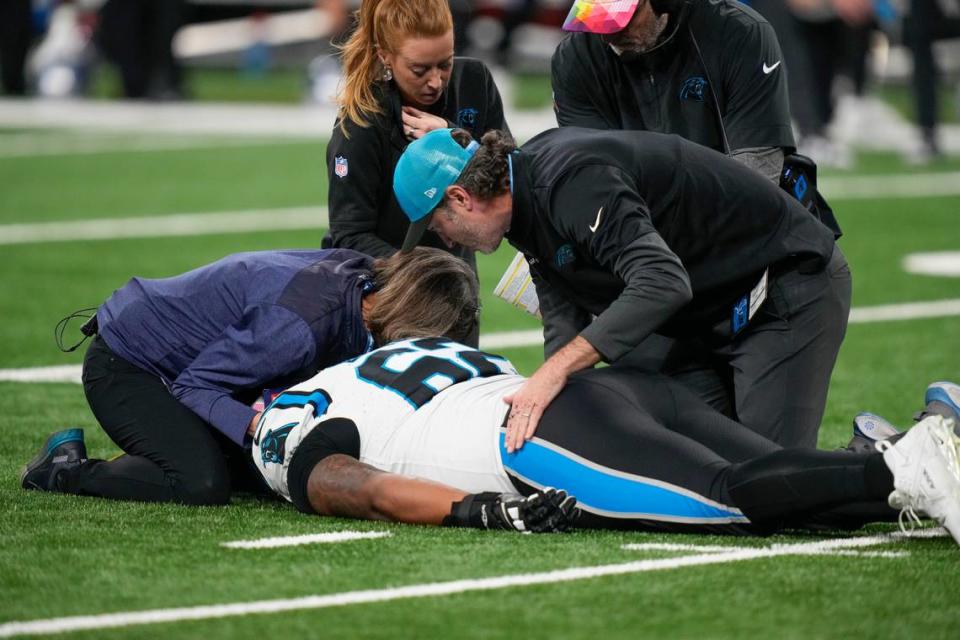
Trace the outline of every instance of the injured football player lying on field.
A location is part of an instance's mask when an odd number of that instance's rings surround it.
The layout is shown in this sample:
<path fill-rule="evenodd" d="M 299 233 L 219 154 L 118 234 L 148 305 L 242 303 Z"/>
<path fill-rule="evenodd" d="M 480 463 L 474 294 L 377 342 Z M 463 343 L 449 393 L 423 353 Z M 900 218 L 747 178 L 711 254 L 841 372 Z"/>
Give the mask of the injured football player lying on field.
<path fill-rule="evenodd" d="M 277 396 L 264 413 L 255 433 L 252 457 L 270 487 L 305 513 L 400 522 L 544 532 L 576 527 L 757 535 L 792 527 L 853 528 L 873 521 L 896 521 L 901 510 L 938 520 L 960 543 L 960 473 L 957 460 L 958 443 L 951 418 L 931 414 L 893 443 L 884 440 L 874 452 L 785 449 L 710 408 L 678 383 L 662 376 L 614 366 L 577 373 L 547 408 L 535 437 L 521 449 L 508 454 L 504 444 L 504 424 L 511 406 L 505 401 L 524 381 L 508 360 L 437 337 L 396 342 L 328 369 Z"/>

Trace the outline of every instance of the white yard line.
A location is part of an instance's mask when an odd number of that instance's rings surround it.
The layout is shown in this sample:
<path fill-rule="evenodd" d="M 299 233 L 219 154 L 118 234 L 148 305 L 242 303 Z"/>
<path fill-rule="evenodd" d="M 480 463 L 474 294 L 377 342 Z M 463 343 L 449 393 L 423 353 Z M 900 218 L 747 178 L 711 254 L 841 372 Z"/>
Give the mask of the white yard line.
<path fill-rule="evenodd" d="M 58 130 L 69 129 L 109 133 L 126 132 L 138 135 L 143 133 L 212 136 L 219 135 L 249 138 L 258 136 L 324 139 L 328 138 L 337 114 L 335 108 L 323 106 L 207 103 L 155 103 L 111 101 L 57 100 L 0 100 L 0 126 L 8 127 Z"/>
<path fill-rule="evenodd" d="M 901 533 L 872 536 L 824 540 L 808 543 L 774 545 L 767 547 L 743 548 L 728 551 L 587 567 L 577 567 L 544 572 L 411 585 L 395 588 L 364 590 L 293 598 L 190 607 L 112 613 L 99 615 L 77 616 L 28 621 L 15 621 L 0 625 L 0 638 L 124 627 L 138 625 L 212 619 L 247 615 L 318 609 L 406 599 L 432 597 L 537 585 L 563 583 L 604 577 L 729 563 L 794 555 L 819 555 L 825 552 L 864 548 L 889 543 L 904 538 Z M 938 529 L 924 535 L 945 535 L 944 530 Z"/>
<path fill-rule="evenodd" d="M 311 544 L 324 544 L 345 542 L 358 540 L 390 537 L 392 533 L 385 531 L 364 532 L 354 531 L 337 532 L 266 538 L 225 542 L 221 543 L 222 547 L 237 549 L 261 549 L 287 547 Z"/>
<path fill-rule="evenodd" d="M 0 245 L 52 242 L 235 233 L 275 229 L 324 228 L 328 223 L 326 207 L 295 207 L 273 209 L 233 211 L 210 213 L 185 213 L 146 217 L 93 219 L 0 225 Z M 831 199 L 855 199 L 897 197 L 928 197 L 960 194 L 960 172 L 823 178 L 823 192 Z M 166 149 L 182 148 L 181 143 L 194 144 L 187 138 L 141 142 L 147 147 L 154 144 Z M 79 138 L 67 144 L 92 145 L 97 152 L 111 151 L 104 141 Z M 0 148 L 0 155 L 22 155 L 17 144 Z M 42 141 L 40 149 L 53 142 Z M 237 145 L 249 143 L 239 140 Z"/>
<path fill-rule="evenodd" d="M 633 543 L 621 545 L 621 549 L 629 551 L 667 551 L 709 553 L 730 553 L 741 549 L 738 547 L 729 547 L 706 545 L 696 545 L 672 543 Z M 894 552 L 890 551 L 878 552 L 864 552 L 852 550 L 824 549 L 820 550 L 811 550 L 805 555 L 828 555 L 858 557 L 893 558 L 899 558 L 909 556 L 908 552 Z"/>
<path fill-rule="evenodd" d="M 496 332 L 494 333 L 484 334 L 480 336 L 479 345 L 482 349 L 488 350 L 543 345 L 543 330 L 539 328 L 529 330 Z"/>
<path fill-rule="evenodd" d="M 292 229 L 309 229 L 326 227 L 328 223 L 327 208 L 322 206 L 217 212 L 213 213 L 188 213 L 160 216 L 99 219 L 79 221 L 59 221 L 39 223 L 0 225 L 0 245 L 110 239 L 204 235 Z"/>
<path fill-rule="evenodd" d="M 0 369 L 0 382 L 45 383 L 81 383 L 81 365 L 60 365 L 58 366 Z"/>
<path fill-rule="evenodd" d="M 949 299 L 937 301 L 886 305 L 855 308 L 851 310 L 849 322 L 853 324 L 960 316 L 960 299 Z M 61 383 L 81 383 L 81 365 L 54 366 L 0 369 L 0 382 Z M 494 350 L 542 345 L 542 329 L 499 332 L 482 335 L 480 339 L 480 348 L 487 350 Z"/>
<path fill-rule="evenodd" d="M 0 137 L 0 159 L 100 154 L 111 153 L 142 153 L 199 149 L 249 147 L 288 144 L 310 144 L 323 146 L 320 141 L 308 139 L 301 140 L 266 138 L 239 138 L 192 136 L 126 136 L 86 134 L 79 133 L 57 136 L 45 134 L 11 134 Z"/>
<path fill-rule="evenodd" d="M 941 252 L 919 252 L 906 255 L 902 260 L 902 268 L 909 273 L 945 277 L 960 277 L 960 251 L 943 251 Z"/>
<path fill-rule="evenodd" d="M 679 544 L 681 543 L 629 543 L 621 545 L 621 549 L 628 551 L 677 551 L 703 553 L 727 553 L 739 551 L 743 547 L 726 546 Z"/>
<path fill-rule="evenodd" d="M 819 190 L 829 201 L 857 199 L 904 198 L 916 198 L 960 195 L 960 172 L 941 172 L 937 173 L 925 173 L 861 176 L 823 176 L 818 183 Z"/>
<path fill-rule="evenodd" d="M 934 301 L 907 303 L 855 308 L 850 311 L 849 323 L 853 324 L 917 319 L 960 316 L 960 299 L 946 299 Z"/>

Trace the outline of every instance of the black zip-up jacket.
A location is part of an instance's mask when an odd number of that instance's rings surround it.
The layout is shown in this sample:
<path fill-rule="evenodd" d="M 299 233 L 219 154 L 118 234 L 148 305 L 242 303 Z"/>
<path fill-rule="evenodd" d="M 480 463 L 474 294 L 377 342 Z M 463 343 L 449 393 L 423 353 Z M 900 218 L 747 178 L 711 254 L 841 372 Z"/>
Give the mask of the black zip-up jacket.
<path fill-rule="evenodd" d="M 558 125 L 605 129 L 627 129 L 673 133 L 719 151 L 724 151 L 713 95 L 717 97 L 731 151 L 776 147 L 792 152 L 795 145 L 791 125 L 785 70 L 779 45 L 771 25 L 752 9 L 732 0 L 699 0 L 685 3 L 671 16 L 659 45 L 642 54 L 617 54 L 595 33 L 571 33 L 559 45 L 552 58 L 552 80 Z"/>
<path fill-rule="evenodd" d="M 390 256 L 402 245 L 409 223 L 395 198 L 392 186 L 394 169 L 401 154 L 409 142 L 403 131 L 400 96 L 392 83 L 378 85 L 383 113 L 372 118 L 370 126 L 363 128 L 349 121 L 346 126 L 349 137 L 345 136 L 337 121 L 327 148 L 329 230 L 321 246 L 348 248 L 376 257 Z M 445 118 L 451 127 L 465 128 L 477 139 L 490 129 L 508 130 L 499 93 L 490 72 L 482 62 L 468 58 L 455 58 L 450 81 L 439 101 L 430 109 L 430 113 Z M 421 240 L 422 245 L 449 250 L 436 234 L 428 231 Z M 475 259 L 472 251 L 458 247 L 451 252 L 466 260 L 475 270 Z"/>
<path fill-rule="evenodd" d="M 755 285 L 766 268 L 802 259 L 813 271 L 825 265 L 834 250 L 834 235 L 798 202 L 757 173 L 724 155 L 674 135 L 634 131 L 600 131 L 566 126 L 544 132 L 526 143 L 514 157 L 513 212 L 507 238 L 530 262 L 544 320 L 545 350 L 548 356 L 579 333 L 609 362 L 622 357 L 653 332 L 673 337 L 704 334 L 731 314 L 734 303 Z"/>

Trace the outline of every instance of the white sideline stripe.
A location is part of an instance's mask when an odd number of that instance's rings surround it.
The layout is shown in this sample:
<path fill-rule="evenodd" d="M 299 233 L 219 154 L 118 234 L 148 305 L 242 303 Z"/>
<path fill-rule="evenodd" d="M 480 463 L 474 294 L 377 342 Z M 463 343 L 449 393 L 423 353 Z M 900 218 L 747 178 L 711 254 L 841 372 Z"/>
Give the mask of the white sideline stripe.
<path fill-rule="evenodd" d="M 621 545 L 621 549 L 629 551 L 680 551 L 704 553 L 728 553 L 740 550 L 740 547 L 730 547 L 707 545 L 695 545 L 671 543 L 632 543 Z M 851 550 L 837 550 L 833 549 L 818 551 L 813 550 L 804 555 L 829 555 L 857 557 L 898 558 L 910 556 L 909 552 L 894 552 L 890 551 L 878 552 L 863 552 Z"/>
<path fill-rule="evenodd" d="M 818 182 L 818 187 L 828 200 L 872 199 L 885 198 L 907 198 L 949 196 L 960 194 L 960 172 L 942 172 L 938 173 L 926 173 L 844 177 L 836 176 L 824 176 Z"/>
<path fill-rule="evenodd" d="M 310 208 L 271 209 L 214 213 L 188 213 L 136 218 L 97 219 L 81 221 L 60 221 L 45 223 L 0 225 L 0 245 L 29 243 L 143 237 L 156 237 L 234 233 L 271 229 L 312 228 L 327 226 L 326 208 Z M 887 197 L 914 197 L 952 195 L 960 195 L 960 172 L 922 174 L 824 178 L 821 182 L 822 192 L 836 199 L 853 199 Z M 185 148 L 177 146 L 184 140 L 173 139 L 166 141 L 156 141 L 161 148 Z M 108 151 L 96 147 L 97 141 L 85 141 L 79 145 L 90 144 L 95 151 Z M 18 151 L 14 148 L 10 153 L 17 156 Z"/>
<path fill-rule="evenodd" d="M 959 316 L 960 312 L 960 299 L 950 299 L 939 301 L 876 306 L 851 309 L 849 322 L 852 324 Z M 0 382 L 65 383 L 81 383 L 81 365 L 64 365 L 58 366 L 0 369 Z M 480 339 L 480 347 L 486 350 L 543 345 L 542 329 L 501 332 L 483 335 Z"/>
<path fill-rule="evenodd" d="M 206 213 L 188 213 L 171 215 L 77 221 L 59 221 L 29 224 L 0 225 L 0 245 L 106 239 L 181 236 L 238 233 L 265 230 L 304 229 L 326 227 L 328 222 L 327 208 L 319 206 Z"/>
<path fill-rule="evenodd" d="M 245 540 L 225 542 L 221 543 L 222 547 L 237 549 L 258 549 L 286 547 L 320 543 L 337 543 L 365 539 L 372 539 L 390 537 L 392 533 L 387 531 L 375 532 L 344 531 L 327 533 L 265 538 L 252 540 Z"/>
<path fill-rule="evenodd" d="M 44 383 L 81 383 L 82 365 L 62 365 L 60 366 L 38 367 L 14 369 L 0 369 L 0 381 L 5 382 Z"/>
<path fill-rule="evenodd" d="M 317 609 L 405 599 L 442 596 L 468 592 L 487 591 L 534 585 L 568 582 L 604 577 L 795 555 L 818 555 L 824 551 L 863 548 L 892 542 L 905 537 L 900 532 L 866 537 L 823 540 L 811 543 L 787 544 L 756 548 L 746 548 L 726 552 L 629 562 L 620 564 L 570 568 L 539 573 L 518 574 L 495 577 L 413 585 L 395 588 L 364 590 L 287 599 L 267 600 L 240 603 L 139 611 L 27 621 L 15 621 L 0 625 L 0 638 L 133 626 L 137 625 L 208 619 L 299 610 Z M 944 529 L 936 529 L 936 536 L 946 535 Z"/>
<path fill-rule="evenodd" d="M 262 138 L 224 138 L 192 136 L 188 137 L 142 137 L 126 138 L 96 137 L 79 135 L 71 138 L 61 139 L 46 135 L 10 135 L 3 138 L 4 146 L 0 148 L 0 159 L 33 157 L 106 154 L 113 153 L 133 153 L 175 151 L 210 148 L 228 148 L 299 144 L 318 144 L 316 140 L 306 139 L 301 140 Z"/>
<path fill-rule="evenodd" d="M 960 299 L 948 299 L 935 301 L 897 304 L 855 308 L 851 310 L 849 321 L 852 324 L 930 318 L 947 317 L 960 315 Z"/>
<path fill-rule="evenodd" d="M 740 551 L 742 547 L 703 545 L 696 545 L 673 543 L 629 543 L 621 545 L 621 549 L 629 551 L 683 551 L 705 553 L 715 553 Z"/>
<path fill-rule="evenodd" d="M 839 550 L 835 551 L 825 552 L 821 555 L 827 555 L 851 557 L 879 558 L 890 559 L 903 558 L 911 556 L 909 552 L 894 552 L 890 551 L 882 552 L 864 552 L 848 550 Z"/>
<path fill-rule="evenodd" d="M 479 345 L 481 349 L 496 349 L 533 346 L 543 344 L 543 333 L 542 329 L 531 329 L 533 330 L 498 332 L 480 336 Z"/>
<path fill-rule="evenodd" d="M 960 251 L 944 251 L 942 252 L 922 252 L 909 254 L 903 258 L 902 263 L 903 269 L 909 273 L 927 275 L 949 277 L 960 277 Z"/>

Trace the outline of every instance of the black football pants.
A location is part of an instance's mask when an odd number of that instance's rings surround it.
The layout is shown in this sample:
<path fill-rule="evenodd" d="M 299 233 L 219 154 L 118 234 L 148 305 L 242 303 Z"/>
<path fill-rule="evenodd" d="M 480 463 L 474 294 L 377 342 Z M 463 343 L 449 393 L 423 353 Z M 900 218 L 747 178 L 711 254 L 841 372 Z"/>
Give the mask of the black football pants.
<path fill-rule="evenodd" d="M 83 385 L 90 407 L 106 433 L 126 454 L 111 460 L 90 460 L 64 475 L 64 488 L 70 493 L 124 500 L 159 502 L 176 502 L 195 505 L 225 504 L 229 501 L 232 481 L 236 489 L 259 490 L 261 482 L 246 452 L 210 426 L 172 396 L 160 379 L 114 354 L 100 337 L 96 336 L 87 351 L 83 367 Z"/>
<path fill-rule="evenodd" d="M 896 520 L 896 512 L 885 504 L 894 483 L 881 455 L 796 448 L 787 450 L 713 410 L 682 384 L 658 374 L 611 367 L 576 373 L 544 412 L 534 439 L 514 454 L 502 453 L 504 468 L 516 487 L 525 493 L 548 486 L 559 487 L 576 496 L 583 511 L 581 527 L 761 535 L 788 527 L 855 528 L 868 522 Z"/>

